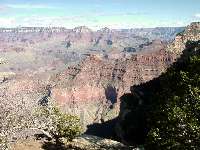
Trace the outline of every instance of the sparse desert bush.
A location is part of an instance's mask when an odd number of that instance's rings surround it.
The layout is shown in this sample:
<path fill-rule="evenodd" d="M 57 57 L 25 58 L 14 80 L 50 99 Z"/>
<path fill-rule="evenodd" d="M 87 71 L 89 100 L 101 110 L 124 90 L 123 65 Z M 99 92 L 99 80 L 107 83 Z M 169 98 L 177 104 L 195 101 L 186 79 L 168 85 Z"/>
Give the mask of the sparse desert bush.
<path fill-rule="evenodd" d="M 0 136 L 0 150 L 7 150 L 8 148 L 8 143 L 5 137 Z"/>
<path fill-rule="evenodd" d="M 19 139 L 24 139 L 38 133 L 43 133 L 54 139 L 58 141 L 61 137 L 65 137 L 67 140 L 71 140 L 75 137 L 81 133 L 81 128 L 79 120 L 76 116 L 68 115 L 63 113 L 50 102 L 45 106 L 40 106 L 37 102 L 33 100 L 33 101 L 19 97 L 17 96 L 15 100 L 8 97 L 3 100 L 0 99 L 0 133 L 1 141 L 1 147 L 5 143 L 9 145 L 9 143 Z"/>
<path fill-rule="evenodd" d="M 82 127 L 81 129 L 81 127 L 79 118 L 76 116 L 71 115 L 63 113 L 56 107 L 52 106 L 54 107 L 42 107 L 37 110 L 38 122 L 41 126 L 41 129 L 46 132 L 45 133 L 47 136 L 54 139 L 58 142 L 61 139 L 59 138 L 64 138 L 70 141 L 76 137 L 77 136 L 81 134 Z"/>

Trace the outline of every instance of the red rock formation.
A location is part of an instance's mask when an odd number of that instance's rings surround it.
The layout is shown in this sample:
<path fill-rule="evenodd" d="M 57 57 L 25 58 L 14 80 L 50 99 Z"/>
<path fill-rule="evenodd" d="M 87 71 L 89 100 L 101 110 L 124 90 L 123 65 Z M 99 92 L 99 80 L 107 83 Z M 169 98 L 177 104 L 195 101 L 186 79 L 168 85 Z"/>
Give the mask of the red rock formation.
<path fill-rule="evenodd" d="M 163 48 L 158 46 L 157 50 L 142 52 L 137 53 L 129 58 L 125 59 L 117 59 L 109 60 L 99 56 L 91 55 L 77 65 L 72 67 L 68 67 L 65 71 L 58 75 L 53 79 L 56 85 L 52 90 L 52 98 L 56 100 L 58 104 L 62 106 L 65 111 L 78 114 L 84 122 L 85 126 L 87 124 L 109 120 L 114 118 L 118 115 L 120 102 L 120 98 L 125 92 L 129 92 L 130 86 L 143 83 L 152 79 L 159 76 L 163 72 L 164 72 L 169 65 L 175 61 L 176 55 L 170 52 L 166 52 Z"/>
<path fill-rule="evenodd" d="M 117 116 L 119 112 L 120 96 L 129 91 L 129 86 L 148 81 L 158 76 L 173 62 L 176 57 L 176 55 L 169 52 L 165 52 L 163 43 L 156 41 L 147 46 L 143 45 L 144 46 L 141 52 L 136 53 L 132 56 L 128 55 L 123 58 L 121 57 L 127 54 L 118 52 L 126 46 L 134 45 L 137 47 L 142 44 L 146 43 L 148 39 L 137 36 L 132 33 L 120 31 L 114 31 L 106 29 L 94 33 L 82 27 L 70 31 L 57 29 L 52 30 L 42 30 L 27 28 L 17 33 L 13 29 L 0 33 L 0 51 L 7 51 L 12 50 L 16 51 L 20 50 L 20 52 L 32 45 L 36 45 L 34 49 L 27 49 L 31 52 L 35 50 L 38 57 L 34 57 L 33 61 L 28 65 L 28 61 L 24 61 L 28 66 L 32 74 L 32 78 L 22 72 L 21 76 L 13 80 L 0 83 L 0 102 L 9 101 L 14 104 L 18 101 L 26 102 L 28 103 L 27 107 L 31 107 L 45 97 L 56 100 L 57 103 L 61 105 L 64 111 L 78 115 L 79 115 L 84 126 L 96 122 L 100 122 L 112 119 Z M 45 74 L 44 70 L 48 70 L 49 67 L 56 67 L 59 60 L 53 60 L 54 64 L 51 59 L 54 59 L 55 55 L 46 59 L 51 50 L 59 49 L 56 54 L 60 52 L 60 48 L 64 51 L 68 50 L 65 46 L 72 46 L 85 49 L 88 45 L 93 47 L 93 43 L 99 45 L 98 49 L 109 49 L 113 52 L 108 54 L 108 59 L 100 55 L 91 55 L 82 61 L 77 65 L 69 67 L 61 73 L 56 75 L 49 80 L 51 81 L 42 81 L 40 74 Z M 41 58 L 49 66 L 45 69 L 46 66 L 42 65 L 41 71 L 31 71 L 31 66 L 37 67 L 38 66 L 32 63 L 38 63 Z M 52 87 L 50 92 L 46 87 L 50 83 Z M 18 62 L 22 62 L 22 53 Z M 31 59 L 33 55 L 27 55 L 31 57 L 27 59 Z M 127 43 L 124 45 L 121 43 Z M 49 53 L 45 53 L 47 50 Z M 34 102 L 30 104 L 29 102 Z"/>

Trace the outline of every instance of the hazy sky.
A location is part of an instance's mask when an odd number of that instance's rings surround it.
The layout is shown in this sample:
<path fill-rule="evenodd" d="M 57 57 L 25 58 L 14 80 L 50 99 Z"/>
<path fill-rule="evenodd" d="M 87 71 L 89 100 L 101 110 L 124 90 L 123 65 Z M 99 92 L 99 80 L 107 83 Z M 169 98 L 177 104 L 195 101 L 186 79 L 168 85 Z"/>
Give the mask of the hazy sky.
<path fill-rule="evenodd" d="M 84 25 L 89 27 L 95 29 L 103 27 L 116 28 L 124 28 L 145 27 L 168 26 L 184 26 L 188 24 L 193 21 L 200 21 L 200 0 L 0 0 L 0 27 L 30 26 L 63 26 L 68 28 L 72 28 L 76 26 L 80 26 Z"/>

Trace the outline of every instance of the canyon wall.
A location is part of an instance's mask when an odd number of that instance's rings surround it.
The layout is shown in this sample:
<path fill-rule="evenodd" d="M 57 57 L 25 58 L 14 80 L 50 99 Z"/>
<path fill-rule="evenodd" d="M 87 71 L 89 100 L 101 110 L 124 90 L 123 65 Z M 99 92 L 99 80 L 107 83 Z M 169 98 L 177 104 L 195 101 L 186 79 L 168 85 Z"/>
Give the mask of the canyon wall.
<path fill-rule="evenodd" d="M 130 92 L 130 85 L 137 85 L 148 81 L 158 76 L 165 71 L 167 67 L 176 60 L 177 55 L 169 51 L 165 51 L 167 39 L 162 41 L 158 40 L 153 40 L 154 38 L 138 36 L 135 31 L 127 30 L 111 30 L 106 28 L 99 31 L 94 32 L 85 27 L 81 27 L 71 30 L 64 29 L 24 28 L 18 30 L 12 29 L 1 29 L 0 36 L 0 52 L 1 56 L 0 71 L 0 101 L 2 106 L 21 113 L 25 113 L 19 108 L 29 109 L 33 109 L 38 105 L 46 105 L 50 101 L 54 101 L 61 106 L 63 111 L 77 115 L 81 118 L 81 121 L 86 131 L 86 126 L 95 123 L 102 123 L 112 119 L 118 116 L 120 108 L 120 97 L 126 92 Z M 155 32 L 147 28 L 145 33 L 149 31 L 150 35 Z M 170 37 L 173 37 L 177 30 L 176 29 Z M 73 65 L 68 62 L 77 62 Z M 94 53 L 97 49 L 98 53 Z"/>
<path fill-rule="evenodd" d="M 85 126 L 90 124 L 97 123 L 101 123 L 112 119 L 118 116 L 120 107 L 120 97 L 125 93 L 130 91 L 130 85 L 137 85 L 149 81 L 158 76 L 168 68 L 176 59 L 177 55 L 170 52 L 165 52 L 165 46 L 161 43 L 155 42 L 157 46 L 157 49 L 150 50 L 155 46 L 151 46 L 155 43 L 153 41 L 152 45 L 145 47 L 146 50 L 142 51 L 130 56 L 129 58 L 113 59 L 108 59 L 104 57 L 95 55 L 90 55 L 80 63 L 78 65 L 69 67 L 63 72 L 53 77 L 52 80 L 54 82 L 54 86 L 51 91 L 51 98 L 55 100 L 63 109 L 64 111 L 78 115 L 79 115 L 82 121 Z M 149 46 L 149 51 L 147 50 Z"/>
<path fill-rule="evenodd" d="M 52 90 L 52 97 L 66 112 L 78 114 L 83 122 L 84 125 L 95 123 L 102 123 L 112 119 L 118 116 L 120 108 L 120 97 L 125 93 L 129 93 L 131 85 L 139 85 L 160 76 L 173 62 L 175 62 L 180 55 L 177 51 L 183 51 L 182 47 L 176 47 L 175 42 L 179 45 L 183 45 L 186 43 L 186 39 L 189 40 L 199 40 L 199 23 L 193 23 L 185 29 L 185 31 L 179 34 L 177 36 L 172 44 L 167 45 L 162 42 L 158 40 L 152 42 L 151 44 L 144 46 L 140 52 L 137 52 L 127 57 L 115 59 L 109 59 L 100 55 L 89 55 L 87 58 L 77 65 L 72 67 L 67 68 L 63 73 L 59 74 L 52 80 L 56 83 Z M 184 41 L 177 41 L 177 37 L 181 34 Z M 108 57 L 113 58 L 111 53 Z"/>

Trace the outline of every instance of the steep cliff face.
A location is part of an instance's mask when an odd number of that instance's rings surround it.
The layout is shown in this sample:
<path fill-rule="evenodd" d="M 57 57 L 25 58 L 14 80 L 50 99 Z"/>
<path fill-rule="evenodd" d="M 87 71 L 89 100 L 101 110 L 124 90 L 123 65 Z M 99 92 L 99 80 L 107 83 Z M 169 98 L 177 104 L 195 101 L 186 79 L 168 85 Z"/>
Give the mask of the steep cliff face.
<path fill-rule="evenodd" d="M 57 101 L 58 104 L 62 106 L 63 110 L 67 112 L 72 113 L 79 115 L 82 121 L 85 126 L 89 124 L 95 123 L 99 123 L 107 121 L 112 119 L 118 116 L 120 108 L 120 97 L 125 93 L 130 92 L 130 86 L 134 85 L 138 85 L 144 83 L 153 79 L 157 77 L 162 73 L 176 60 L 178 56 L 176 50 L 172 52 L 168 50 L 169 46 L 164 46 L 166 45 L 159 41 L 153 41 L 152 43 L 143 46 L 141 52 L 137 52 L 133 55 L 129 55 L 124 58 L 117 57 L 117 59 L 112 55 L 116 55 L 111 53 L 105 57 L 102 55 L 90 55 L 80 63 L 72 67 L 67 68 L 65 71 L 53 78 L 55 85 L 52 91 L 51 98 Z M 189 38 L 192 33 L 194 39 L 198 40 L 200 34 L 195 34 L 199 29 L 197 24 L 194 28 L 194 23 L 186 29 L 182 34 Z M 176 37 L 175 43 L 177 39 Z M 187 41 L 183 41 L 183 43 Z"/>
<path fill-rule="evenodd" d="M 52 89 L 52 93 L 51 98 L 57 101 L 58 104 L 62 106 L 63 110 L 73 114 L 79 115 L 84 125 L 95 123 L 99 123 L 107 121 L 112 119 L 118 116 L 120 103 L 120 98 L 125 92 L 129 92 L 131 85 L 135 85 L 143 83 L 152 79 L 159 76 L 163 72 L 164 72 L 169 65 L 176 59 L 176 55 L 170 52 L 166 52 L 163 48 L 165 47 L 161 42 L 155 41 L 151 45 L 144 47 L 144 50 L 126 58 L 116 59 L 108 59 L 102 56 L 95 55 L 91 55 L 77 65 L 72 67 L 68 67 L 65 71 L 59 74 L 52 79 L 55 84 L 54 88 Z"/>
<path fill-rule="evenodd" d="M 148 115 L 152 100 L 157 100 L 152 95 L 158 92 L 163 85 L 159 83 L 163 81 L 163 76 L 160 78 L 156 78 L 155 80 L 151 80 L 152 78 L 148 80 L 150 82 L 143 82 L 145 83 L 140 85 L 132 84 L 131 87 L 131 92 L 125 93 L 121 98 L 122 104 L 121 102 L 121 107 L 118 122 L 116 126 L 116 132 L 118 136 L 123 142 L 135 145 L 139 144 L 143 144 L 149 129 L 147 126 L 147 123 L 150 119 Z M 182 62 L 184 57 L 188 58 L 187 53 L 190 53 L 186 51 L 183 58 L 180 57 L 182 53 L 185 49 L 189 51 L 192 49 L 199 51 L 200 29 L 200 23 L 193 23 L 187 27 L 184 32 L 178 34 L 173 43 L 169 45 L 166 49 L 165 53 L 174 53 L 169 56 L 176 56 L 179 61 Z M 193 45 L 197 45 L 197 46 L 190 48 L 186 43 L 189 41 L 198 41 Z M 166 61 L 171 59 L 170 57 L 166 58 L 161 58 Z M 156 126 L 156 128 L 161 134 L 161 131 Z M 173 92 L 177 90 L 178 89 L 172 89 Z M 176 68 L 177 64 L 172 67 Z M 176 76 L 174 76 L 174 80 L 176 80 Z M 162 57 L 162 54 L 158 55 Z M 180 62 L 180 66 L 183 66 Z M 167 90 L 165 87 L 165 93 Z M 164 99 L 160 99 L 161 102 Z M 157 65 L 154 64 L 153 67 Z M 148 64 L 147 62 L 144 64 Z M 164 77 L 166 77 L 165 75 L 164 73 Z M 161 68 L 158 69 L 161 70 Z M 168 84 L 173 85 L 174 84 Z M 165 97 L 165 95 L 162 96 Z M 158 65 L 161 66 L 163 65 Z M 155 110 L 150 110 L 153 111 Z M 173 131 L 174 133 L 174 128 Z"/>
<path fill-rule="evenodd" d="M 200 22 L 193 22 L 195 23 L 191 23 L 183 32 L 178 33 L 174 41 L 171 45 L 168 46 L 167 50 L 175 52 L 175 53 L 180 54 L 185 48 L 186 42 L 189 41 L 198 41 L 200 38 Z"/>

